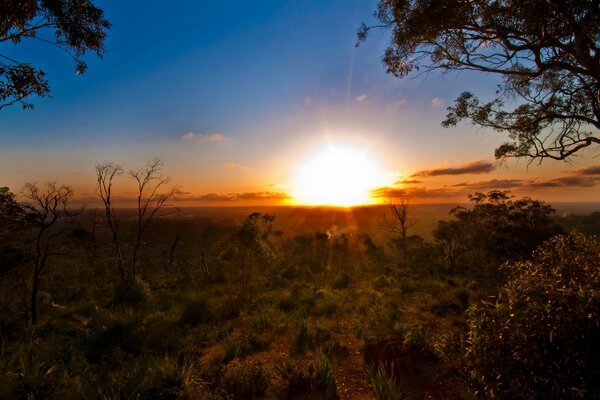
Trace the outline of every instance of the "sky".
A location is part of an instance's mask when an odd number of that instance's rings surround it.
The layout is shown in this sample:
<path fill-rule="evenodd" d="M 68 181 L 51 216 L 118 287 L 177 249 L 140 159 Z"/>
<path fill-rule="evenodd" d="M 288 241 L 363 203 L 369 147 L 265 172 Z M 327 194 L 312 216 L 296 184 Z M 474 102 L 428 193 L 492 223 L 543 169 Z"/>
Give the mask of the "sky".
<path fill-rule="evenodd" d="M 462 91 L 473 91 L 485 99 L 492 96 L 498 82 L 495 77 L 474 73 L 420 75 L 399 79 L 387 74 L 381 59 L 389 38 L 386 31 L 375 31 L 356 48 L 356 32 L 361 23 L 373 24 L 376 0 L 302 1 L 153 2 L 96 1 L 112 24 L 103 59 L 87 55 L 88 72 L 76 76 L 74 62 L 63 51 L 36 41 L 0 45 L 0 52 L 43 68 L 51 85 L 52 98 L 33 98 L 35 109 L 6 108 L 0 111 L 0 184 L 16 192 L 27 182 L 56 182 L 72 186 L 79 201 L 92 203 L 97 200 L 94 165 L 109 160 L 130 169 L 142 167 L 149 160 L 161 158 L 164 172 L 178 188 L 178 202 L 182 205 L 302 204 L 335 203 L 341 189 L 328 190 L 341 182 L 344 188 L 360 181 L 369 198 L 343 191 L 350 203 L 370 203 L 406 197 L 415 202 L 464 202 L 468 193 L 501 189 L 551 202 L 600 201 L 600 162 L 597 151 L 587 151 L 567 162 L 545 161 L 540 165 L 522 159 L 499 163 L 494 160 L 493 150 L 507 139 L 501 134 L 464 124 L 448 129 L 440 127 L 447 108 Z M 121 176 L 116 189 L 123 200 L 135 194 L 130 178 Z M 309 197 L 310 190 L 320 192 L 322 197 Z"/>

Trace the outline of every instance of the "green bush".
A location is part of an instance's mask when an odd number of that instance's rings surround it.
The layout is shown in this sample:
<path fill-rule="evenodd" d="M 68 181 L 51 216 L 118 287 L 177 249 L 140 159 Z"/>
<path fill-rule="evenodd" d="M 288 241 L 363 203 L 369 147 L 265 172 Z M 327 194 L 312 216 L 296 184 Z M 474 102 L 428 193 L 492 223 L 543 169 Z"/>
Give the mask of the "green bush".
<path fill-rule="evenodd" d="M 327 398 L 338 398 L 338 391 L 335 373 L 335 368 L 329 355 L 327 355 L 323 350 L 318 350 L 316 354 L 316 372 L 319 391 Z"/>
<path fill-rule="evenodd" d="M 531 261 L 508 263 L 509 278 L 495 304 L 474 305 L 470 310 L 469 321 L 470 328 L 467 360 L 471 367 L 471 375 L 477 385 L 492 397 L 503 399 L 560 398 L 598 398 L 600 394 L 600 314 L 600 239 L 573 233 L 567 236 L 557 236 L 539 247 Z"/>

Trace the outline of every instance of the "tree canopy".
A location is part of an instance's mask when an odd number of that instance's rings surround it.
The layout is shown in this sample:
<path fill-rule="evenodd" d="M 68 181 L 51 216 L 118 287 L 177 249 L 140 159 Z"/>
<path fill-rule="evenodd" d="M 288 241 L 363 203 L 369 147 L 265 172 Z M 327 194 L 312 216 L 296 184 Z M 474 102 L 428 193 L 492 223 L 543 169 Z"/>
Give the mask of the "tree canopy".
<path fill-rule="evenodd" d="M 453 126 L 462 120 L 470 120 L 473 124 L 508 133 L 510 140 L 497 148 L 495 154 L 497 158 L 522 157 L 541 160 L 548 158 L 564 160 L 586 147 L 597 147 L 600 143 L 598 132 L 600 128 L 600 3 L 596 0 L 499 0 L 380 0 L 376 15 L 381 24 L 376 26 L 362 25 L 358 33 L 359 40 L 364 40 L 371 28 L 385 28 L 391 30 L 390 44 L 383 57 L 388 72 L 398 77 L 402 77 L 414 71 L 428 72 L 433 70 L 450 71 L 472 70 L 498 75 L 503 79 L 494 99 L 483 103 L 472 92 L 463 92 L 451 107 L 442 125 L 446 127 Z"/>
<path fill-rule="evenodd" d="M 76 64 L 76 72 L 80 74 L 86 72 L 87 66 L 82 57 L 89 51 L 95 52 L 98 57 L 102 57 L 104 50 L 104 43 L 110 24 L 104 17 L 104 12 L 88 0 L 28 0 L 24 1 L 0 1 L 0 43 L 4 45 L 0 53 L 0 109 L 18 103 L 25 109 L 30 109 L 34 106 L 28 99 L 31 95 L 46 96 L 51 92 L 43 70 L 33 66 L 27 62 L 13 58 L 10 54 L 8 44 L 16 45 L 27 39 L 40 41 L 55 46 L 69 54 Z"/>

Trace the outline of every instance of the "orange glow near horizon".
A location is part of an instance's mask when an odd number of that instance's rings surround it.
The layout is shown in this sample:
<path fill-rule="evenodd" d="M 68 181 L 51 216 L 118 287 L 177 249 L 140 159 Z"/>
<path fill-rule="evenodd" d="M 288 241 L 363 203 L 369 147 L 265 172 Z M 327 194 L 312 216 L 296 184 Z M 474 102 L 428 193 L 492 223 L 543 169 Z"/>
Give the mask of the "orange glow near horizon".
<path fill-rule="evenodd" d="M 297 168 L 295 180 L 293 184 L 293 202 L 298 205 L 320 205 L 349 207 L 360 205 L 374 204 L 379 202 L 369 196 L 371 189 L 384 184 L 384 175 L 378 167 L 374 159 L 369 155 L 367 151 L 343 145 L 337 145 L 329 144 L 326 148 L 314 154 L 299 164 Z"/>

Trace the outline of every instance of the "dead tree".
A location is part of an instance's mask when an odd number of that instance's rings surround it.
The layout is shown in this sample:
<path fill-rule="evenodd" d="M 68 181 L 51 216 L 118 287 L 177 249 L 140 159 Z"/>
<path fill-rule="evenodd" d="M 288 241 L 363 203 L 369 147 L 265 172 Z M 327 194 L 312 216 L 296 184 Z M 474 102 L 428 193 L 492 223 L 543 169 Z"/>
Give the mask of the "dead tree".
<path fill-rule="evenodd" d="M 123 284 L 128 287 L 135 281 L 137 274 L 138 255 L 143 236 L 159 211 L 168 206 L 168 201 L 174 197 L 177 187 L 172 187 L 162 194 L 158 191 L 169 183 L 170 179 L 161 175 L 162 163 L 159 159 L 154 159 L 141 168 L 129 171 L 129 176 L 133 178 L 137 184 L 136 199 L 136 217 L 131 232 L 129 252 L 128 258 L 124 253 L 125 248 L 120 229 L 120 222 L 113 203 L 112 185 L 115 178 L 123 174 L 123 166 L 108 162 L 96 165 L 96 171 L 99 194 L 104 206 L 107 225 L 111 232 L 111 246 L 115 254 L 118 268 Z"/>
<path fill-rule="evenodd" d="M 68 203 L 73 194 L 73 190 L 68 186 L 52 183 L 48 184 L 45 191 L 41 190 L 36 184 L 28 183 L 23 187 L 22 194 L 29 202 L 23 204 L 28 213 L 28 219 L 34 227 L 35 237 L 33 242 L 31 284 L 30 298 L 31 320 L 33 325 L 37 324 L 38 318 L 38 312 L 37 305 L 40 280 L 40 276 L 47 266 L 49 258 L 67 255 L 72 252 L 72 248 L 60 249 L 58 242 L 70 228 L 64 227 L 58 227 L 58 224 L 74 217 L 80 212 L 68 209 Z"/>
<path fill-rule="evenodd" d="M 408 230 L 418 222 L 409 218 L 410 208 L 408 199 L 401 199 L 399 203 L 394 203 L 386 200 L 386 203 L 390 216 L 386 212 L 384 215 L 382 225 L 385 230 L 395 236 L 395 238 L 399 240 L 402 260 L 404 261 L 407 259 L 408 249 Z"/>

